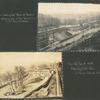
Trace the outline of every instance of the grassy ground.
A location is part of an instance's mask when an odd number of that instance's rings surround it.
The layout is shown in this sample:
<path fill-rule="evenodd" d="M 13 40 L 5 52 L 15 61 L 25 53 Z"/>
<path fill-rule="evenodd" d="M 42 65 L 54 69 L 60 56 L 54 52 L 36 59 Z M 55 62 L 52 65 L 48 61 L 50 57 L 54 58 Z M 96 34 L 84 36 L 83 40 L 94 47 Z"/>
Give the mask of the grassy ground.
<path fill-rule="evenodd" d="M 49 84 L 45 87 L 40 89 L 40 90 L 34 92 L 27 98 L 41 98 L 52 97 L 56 95 L 57 94 L 56 90 L 57 92 L 56 79 L 56 75 L 53 75 L 51 79 Z"/>
<path fill-rule="evenodd" d="M 49 89 L 48 87 L 49 95 L 47 96 L 55 95 L 53 96 L 57 95 L 57 89 L 56 78 L 56 74 L 54 74 L 49 84 Z"/>
<path fill-rule="evenodd" d="M 13 95 L 9 95 L 9 98 L 13 98 L 18 97 L 18 98 L 22 97 L 26 96 L 24 97 L 31 98 L 38 98 L 51 97 L 55 97 L 57 94 L 56 78 L 56 74 L 52 75 L 54 76 L 50 76 L 43 78 L 44 77 L 40 77 L 32 78 L 34 77 L 29 77 L 25 79 L 24 78 L 23 84 L 22 84 L 16 89 L 14 94 Z M 47 80 L 49 81 L 46 81 Z M 5 94 L 5 91 L 4 92 Z"/>
<path fill-rule="evenodd" d="M 73 48 L 71 49 L 74 50 L 100 50 L 100 31 L 99 31 L 95 33 L 91 38 L 87 39 L 83 42 L 79 44 Z"/>
<path fill-rule="evenodd" d="M 16 95 L 20 94 L 27 91 L 29 89 L 27 88 L 31 88 L 30 87 L 33 83 L 37 83 L 41 81 L 42 80 L 39 76 L 38 78 L 32 78 L 27 81 L 28 80 L 24 81 L 24 83 L 20 86 L 18 87 L 16 91 Z"/>

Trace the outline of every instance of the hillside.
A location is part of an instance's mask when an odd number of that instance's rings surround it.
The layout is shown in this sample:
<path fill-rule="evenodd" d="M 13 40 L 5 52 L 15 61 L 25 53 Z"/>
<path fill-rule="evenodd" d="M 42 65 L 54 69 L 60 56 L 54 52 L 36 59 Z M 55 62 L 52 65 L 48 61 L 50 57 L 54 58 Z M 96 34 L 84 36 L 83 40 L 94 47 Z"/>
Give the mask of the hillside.
<path fill-rule="evenodd" d="M 100 50 L 100 31 L 99 31 L 95 33 L 91 38 L 87 39 L 83 42 L 79 44 L 73 48 L 71 49 L 74 50 Z"/>

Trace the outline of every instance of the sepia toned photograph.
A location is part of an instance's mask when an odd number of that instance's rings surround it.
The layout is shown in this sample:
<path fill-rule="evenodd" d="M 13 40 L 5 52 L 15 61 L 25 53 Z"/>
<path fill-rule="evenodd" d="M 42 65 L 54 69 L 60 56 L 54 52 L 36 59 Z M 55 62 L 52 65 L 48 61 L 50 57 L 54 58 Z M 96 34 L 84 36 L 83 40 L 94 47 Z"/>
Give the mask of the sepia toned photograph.
<path fill-rule="evenodd" d="M 0 53 L 0 98 L 40 98 L 57 97 L 61 97 L 63 96 L 62 91 L 62 54 L 61 52 L 38 52 L 34 53 L 30 52 L 6 52 L 4 53 Z"/>
<path fill-rule="evenodd" d="M 89 51 L 89 50 L 93 51 L 95 50 L 99 51 L 100 49 L 100 9 L 100 4 L 96 4 L 78 3 L 38 3 L 38 37 L 37 41 L 38 51 L 65 51 L 76 50 L 74 51 L 80 50 L 84 50 Z"/>

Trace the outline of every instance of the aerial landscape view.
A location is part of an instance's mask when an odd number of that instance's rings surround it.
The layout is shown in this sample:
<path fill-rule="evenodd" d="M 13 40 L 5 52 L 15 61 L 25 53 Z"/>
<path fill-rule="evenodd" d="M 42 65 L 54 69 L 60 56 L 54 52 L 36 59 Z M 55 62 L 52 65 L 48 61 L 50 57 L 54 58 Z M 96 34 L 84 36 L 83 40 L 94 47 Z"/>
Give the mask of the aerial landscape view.
<path fill-rule="evenodd" d="M 100 49 L 100 9 L 100 5 L 98 4 L 74 3 L 39 3 L 38 6 L 38 36 L 37 41 L 38 51 L 63 51 L 76 50 L 74 51 L 81 50 L 87 50 L 85 51 L 92 50 L 90 51 L 95 50 L 99 51 Z"/>
<path fill-rule="evenodd" d="M 63 82 L 62 75 L 62 59 L 61 52 L 56 52 L 48 53 L 50 52 L 42 53 L 21 53 L 23 52 L 18 53 L 14 53 L 10 52 L 11 53 L 0 53 L 0 98 L 39 98 L 56 97 L 62 97 L 62 80 Z"/>

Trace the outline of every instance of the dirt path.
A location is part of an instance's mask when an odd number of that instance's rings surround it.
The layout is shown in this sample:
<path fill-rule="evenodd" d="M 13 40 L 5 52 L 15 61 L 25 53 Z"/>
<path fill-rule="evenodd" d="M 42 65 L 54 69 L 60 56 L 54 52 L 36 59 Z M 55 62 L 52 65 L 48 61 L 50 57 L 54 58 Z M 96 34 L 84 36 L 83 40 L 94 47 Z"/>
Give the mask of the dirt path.
<path fill-rule="evenodd" d="M 26 86 L 27 88 L 26 92 L 24 92 L 21 94 L 17 95 L 13 95 L 5 96 L 4 93 L 6 92 L 7 88 L 6 86 L 4 89 L 4 91 L 1 91 L 0 97 L 5 98 L 27 98 L 33 91 L 37 90 L 42 87 L 48 82 L 51 77 L 51 75 L 46 77 L 45 78 L 45 79 L 38 83 L 27 84 Z M 9 88 L 8 87 L 8 89 L 9 89 Z M 2 96 L 1 97 L 1 95 L 2 95 Z"/>

